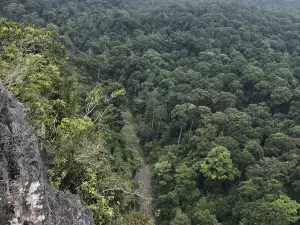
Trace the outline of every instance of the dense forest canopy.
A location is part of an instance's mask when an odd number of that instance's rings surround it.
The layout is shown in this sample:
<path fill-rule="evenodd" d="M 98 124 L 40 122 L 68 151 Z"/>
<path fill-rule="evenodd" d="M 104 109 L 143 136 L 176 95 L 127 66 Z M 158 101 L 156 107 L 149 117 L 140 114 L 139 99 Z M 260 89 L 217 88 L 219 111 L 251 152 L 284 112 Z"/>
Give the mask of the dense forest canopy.
<path fill-rule="evenodd" d="M 49 155 L 49 179 L 52 185 L 79 194 L 86 205 L 93 209 L 97 224 L 148 224 L 148 218 L 136 212 L 137 206 L 134 194 L 136 185 L 131 179 L 131 172 L 140 166 L 139 159 L 126 145 L 122 131 L 124 121 L 120 114 L 121 110 L 129 108 L 138 124 L 138 134 L 148 161 L 153 165 L 153 183 L 156 224 L 163 225 L 278 225 L 299 224 L 300 194 L 300 20 L 297 1 L 279 0 L 227 1 L 109 0 L 75 0 L 71 1 L 51 0 L 5 0 L 0 2 L 0 15 L 8 19 L 45 28 L 28 27 L 3 20 L 0 26 L 0 73 L 1 83 L 12 89 L 31 109 L 33 121 L 39 131 L 44 129 L 45 145 Z M 18 79 L 12 83 L 6 79 L 16 66 L 26 72 L 26 86 Z M 38 50 L 32 51 L 31 44 L 23 45 L 23 38 L 33 40 Z"/>

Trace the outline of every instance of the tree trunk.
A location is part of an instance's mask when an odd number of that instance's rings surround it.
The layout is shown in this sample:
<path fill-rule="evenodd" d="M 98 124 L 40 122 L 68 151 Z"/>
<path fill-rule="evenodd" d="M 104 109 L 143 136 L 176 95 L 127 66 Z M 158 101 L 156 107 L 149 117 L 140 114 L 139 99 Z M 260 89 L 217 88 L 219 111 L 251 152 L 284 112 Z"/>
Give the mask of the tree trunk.
<path fill-rule="evenodd" d="M 152 121 L 151 126 L 153 129 L 154 125 L 154 113 L 152 113 Z"/>
<path fill-rule="evenodd" d="M 181 144 L 180 143 L 180 141 L 182 133 L 183 128 L 181 127 L 180 133 L 178 139 L 177 145 Z"/>
<path fill-rule="evenodd" d="M 193 123 L 194 119 L 193 118 L 190 128 L 190 132 L 192 129 Z"/>

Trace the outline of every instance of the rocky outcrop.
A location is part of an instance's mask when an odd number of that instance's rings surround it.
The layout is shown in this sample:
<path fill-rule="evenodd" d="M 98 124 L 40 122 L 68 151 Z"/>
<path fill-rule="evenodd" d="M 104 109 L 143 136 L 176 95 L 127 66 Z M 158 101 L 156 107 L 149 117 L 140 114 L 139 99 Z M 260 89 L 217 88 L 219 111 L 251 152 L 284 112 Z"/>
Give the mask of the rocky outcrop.
<path fill-rule="evenodd" d="M 24 107 L 18 101 L 11 93 L 0 86 L 0 225 L 94 225 L 90 211 L 82 207 L 77 197 L 54 189 L 48 186 L 46 178 L 46 171 L 38 141 L 33 129 L 24 111 Z"/>

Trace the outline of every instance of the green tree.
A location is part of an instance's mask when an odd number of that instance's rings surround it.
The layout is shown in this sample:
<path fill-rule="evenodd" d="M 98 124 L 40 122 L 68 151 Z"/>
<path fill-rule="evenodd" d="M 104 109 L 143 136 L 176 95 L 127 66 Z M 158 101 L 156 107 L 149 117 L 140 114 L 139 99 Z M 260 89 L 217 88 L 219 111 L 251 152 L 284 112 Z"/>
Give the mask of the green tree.
<path fill-rule="evenodd" d="M 182 209 L 177 209 L 176 212 L 174 219 L 170 222 L 170 225 L 190 225 L 191 223 L 191 222 L 187 215 L 184 214 L 181 210 Z"/>
<path fill-rule="evenodd" d="M 230 157 L 230 153 L 227 148 L 220 146 L 218 146 L 210 150 L 207 156 L 203 161 L 201 164 L 201 172 L 207 177 L 214 180 L 233 180 L 236 175 L 238 175 L 238 171 L 233 166 L 232 161 Z"/>
<path fill-rule="evenodd" d="M 280 208 L 284 209 L 285 213 L 287 216 L 289 221 L 291 222 L 295 222 L 300 218 L 297 211 L 300 207 L 300 204 L 293 200 L 289 198 L 289 197 L 285 195 L 281 195 L 280 198 L 275 201 L 274 200 L 274 204 Z"/>
<path fill-rule="evenodd" d="M 176 184 L 174 191 L 175 190 L 178 196 L 182 202 L 192 202 L 199 197 L 200 193 L 197 187 L 196 179 L 197 175 L 195 171 L 191 168 L 187 167 L 187 165 L 183 164 L 181 164 L 176 168 L 174 178 L 175 176 L 175 180 Z M 187 192 L 190 192 L 190 195 L 186 195 Z"/>
<path fill-rule="evenodd" d="M 252 154 L 254 158 L 258 161 L 263 158 L 264 154 L 264 151 L 260 144 L 259 144 L 257 140 L 251 140 L 247 142 L 245 146 L 244 150 L 247 151 Z"/>
<path fill-rule="evenodd" d="M 261 200 L 257 200 L 259 201 L 256 201 L 244 204 L 239 213 L 240 214 L 239 219 L 240 223 L 245 224 L 250 224 L 271 225 L 269 224 L 278 225 L 288 225 L 289 221 L 288 217 L 283 209 L 279 207 L 272 203 Z"/>
<path fill-rule="evenodd" d="M 192 218 L 193 220 L 193 224 L 202 224 L 213 225 L 217 225 L 219 224 L 215 216 L 210 214 L 209 210 L 205 210 L 203 211 L 199 211 L 194 214 Z"/>

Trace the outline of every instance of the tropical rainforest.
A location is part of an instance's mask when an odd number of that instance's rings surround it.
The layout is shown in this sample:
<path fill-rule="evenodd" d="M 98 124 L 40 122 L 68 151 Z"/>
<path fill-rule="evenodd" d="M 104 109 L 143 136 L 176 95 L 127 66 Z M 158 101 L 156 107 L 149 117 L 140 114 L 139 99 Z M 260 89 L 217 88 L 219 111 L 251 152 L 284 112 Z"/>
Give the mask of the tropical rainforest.
<path fill-rule="evenodd" d="M 134 225 L 152 224 L 165 225 L 279 225 L 300 224 L 300 16 L 300 5 L 298 1 L 270 0 L 241 1 L 149 0 L 0 0 L 0 75 L 0 83 L 13 92 L 25 106 L 47 155 L 49 184 L 80 196 L 83 203 L 92 210 L 97 224 Z M 128 142 L 128 132 L 124 131 L 127 117 L 132 117 L 147 163 L 152 166 L 153 216 L 139 212 L 138 183 L 132 178 L 142 165 L 141 158 Z"/>

